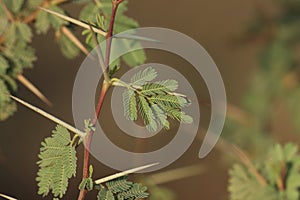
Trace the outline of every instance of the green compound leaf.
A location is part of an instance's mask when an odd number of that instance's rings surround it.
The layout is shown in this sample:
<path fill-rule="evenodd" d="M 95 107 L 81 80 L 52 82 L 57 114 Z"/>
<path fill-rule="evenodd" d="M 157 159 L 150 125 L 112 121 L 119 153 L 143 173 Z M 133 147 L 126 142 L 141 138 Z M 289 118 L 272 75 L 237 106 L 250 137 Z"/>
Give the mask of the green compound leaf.
<path fill-rule="evenodd" d="M 40 160 L 37 162 L 39 169 L 36 180 L 38 181 L 38 188 L 39 186 L 38 194 L 45 196 L 51 191 L 55 197 L 60 198 L 64 195 L 67 189 L 68 185 L 68 180 L 72 177 L 76 175 L 76 161 L 77 161 L 75 148 L 71 144 L 71 138 L 70 134 L 67 129 L 59 125 L 58 125 L 53 132 L 52 136 L 45 139 L 42 143 L 39 156 Z"/>
<path fill-rule="evenodd" d="M 186 96 L 179 94 L 173 92 L 178 88 L 178 82 L 174 80 L 167 80 L 154 82 L 150 83 L 156 78 L 157 74 L 156 71 L 151 67 L 149 67 L 144 70 L 142 70 L 133 75 L 131 79 L 131 83 L 127 87 L 123 94 L 123 100 L 124 114 L 127 119 L 133 121 L 137 119 L 137 113 L 139 113 L 142 118 L 147 129 L 152 132 L 158 130 L 158 125 L 163 127 L 166 129 L 170 129 L 169 123 L 167 117 L 186 123 L 192 123 L 193 121 L 192 117 L 186 114 L 182 110 L 183 108 L 189 106 L 191 102 Z"/>

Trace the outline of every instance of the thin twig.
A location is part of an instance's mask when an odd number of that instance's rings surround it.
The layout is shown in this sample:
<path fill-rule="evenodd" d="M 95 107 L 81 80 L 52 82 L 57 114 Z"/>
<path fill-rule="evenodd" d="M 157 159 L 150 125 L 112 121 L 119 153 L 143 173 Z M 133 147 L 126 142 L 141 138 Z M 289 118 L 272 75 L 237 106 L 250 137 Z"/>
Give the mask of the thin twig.
<path fill-rule="evenodd" d="M 9 95 L 12 99 L 18 102 L 23 105 L 39 114 L 56 123 L 64 127 L 74 133 L 77 134 L 82 137 L 85 137 L 86 134 L 83 132 L 79 130 L 67 123 L 48 113 L 20 99 L 14 96 L 10 95 Z"/>
<path fill-rule="evenodd" d="M 20 73 L 17 77 L 18 81 L 20 81 L 20 83 L 21 83 L 29 90 L 40 99 L 49 106 L 52 106 L 52 104 L 38 88 L 25 77 L 21 74 Z"/>
<path fill-rule="evenodd" d="M 158 165 L 160 163 L 155 163 L 151 164 L 135 168 L 128 170 L 118 173 L 114 174 L 115 175 L 108 176 L 104 178 L 99 179 L 95 181 L 96 184 L 100 184 L 114 179 L 128 175 L 145 169 Z"/>

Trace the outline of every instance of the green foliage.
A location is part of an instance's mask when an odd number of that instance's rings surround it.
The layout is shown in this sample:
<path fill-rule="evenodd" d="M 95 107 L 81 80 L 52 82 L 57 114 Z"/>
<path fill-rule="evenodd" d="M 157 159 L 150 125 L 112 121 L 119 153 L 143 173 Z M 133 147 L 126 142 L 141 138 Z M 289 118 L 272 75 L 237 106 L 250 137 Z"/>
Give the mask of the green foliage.
<path fill-rule="evenodd" d="M 8 97 L 9 92 L 5 83 L 0 78 L 0 120 L 4 120 L 6 119 L 13 114 L 16 110 L 16 106 L 15 102 L 12 101 L 9 96 Z"/>
<path fill-rule="evenodd" d="M 26 1 L 22 0 L 3 0 L 4 4 L 0 4 L 0 21 L 7 25 L 5 27 L 1 27 L 0 42 L 0 64 L 1 96 L 4 93 L 8 94 L 14 92 L 16 92 L 17 88 L 16 80 L 18 75 L 23 73 L 24 69 L 33 67 L 33 63 L 36 59 L 35 50 L 30 46 L 32 41 L 33 32 L 30 26 L 26 20 L 27 17 L 32 16 L 34 12 L 38 9 L 37 6 L 41 6 L 42 0 L 30 0 Z M 67 25 L 68 23 L 58 18 L 43 11 L 39 11 L 35 23 L 35 28 L 38 33 L 46 33 L 51 26 L 56 29 L 60 36 L 58 40 L 62 50 L 63 54 L 70 58 L 72 58 L 78 55 L 79 51 L 63 34 L 63 37 L 60 29 L 63 25 Z M 0 98 L 0 120 L 6 120 L 16 109 L 15 104 L 5 98 Z M 49 7 L 56 12 L 63 13 L 63 10 L 54 4 Z M 13 19 L 9 19 L 7 12 L 9 12 Z"/>
<path fill-rule="evenodd" d="M 262 199 L 271 200 L 298 200 L 300 197 L 299 189 L 300 187 L 300 156 L 297 155 L 298 147 L 293 144 L 289 144 L 282 146 L 277 144 L 272 148 L 267 156 L 263 158 L 257 163 L 256 168 L 257 172 L 261 174 L 262 178 L 266 181 L 266 185 L 262 185 L 258 180 L 253 171 L 244 166 L 240 164 L 236 164 L 230 171 L 230 186 L 229 184 L 230 199 L 235 200 L 241 199 L 250 200 Z"/>
<path fill-rule="evenodd" d="M 7 7 L 11 9 L 12 12 L 17 13 L 21 10 L 23 3 L 24 5 L 24 0 L 13 0 L 15 1 L 8 0 L 4 0 L 4 2 L 7 6 Z"/>
<path fill-rule="evenodd" d="M 182 122 L 188 123 L 192 123 L 193 119 L 188 115 L 183 112 L 182 109 L 190 105 L 190 100 L 185 96 L 174 92 L 178 87 L 177 81 L 173 80 L 168 80 L 153 82 L 149 82 L 154 80 L 157 75 L 156 71 L 153 68 L 149 67 L 144 70 L 138 72 L 132 76 L 131 81 L 128 85 L 126 84 L 127 89 L 123 93 L 123 98 L 124 114 L 127 119 L 132 121 L 137 120 L 138 113 L 140 114 L 143 120 L 146 127 L 149 131 L 156 131 L 159 125 L 165 128 L 165 129 L 169 129 L 169 122 L 167 119 L 168 117 Z"/>
<path fill-rule="evenodd" d="M 300 97 L 299 92 L 299 60 L 297 57 L 297 50 L 300 40 L 300 17 L 299 13 L 300 9 L 300 5 L 298 0 L 274 0 L 279 6 L 283 8 L 284 12 L 280 12 L 272 18 L 266 20 L 262 16 L 258 16 L 253 22 L 247 33 L 250 38 L 253 37 L 265 39 L 265 32 L 272 29 L 272 33 L 265 44 L 266 44 L 259 58 L 260 67 L 254 72 L 250 80 L 248 90 L 245 91 L 245 95 L 242 99 L 241 108 L 249 114 L 252 122 L 246 125 L 235 122 L 226 123 L 226 127 L 229 131 L 224 136 L 233 143 L 237 144 L 254 156 L 264 152 L 265 147 L 272 143 L 272 123 L 282 117 L 280 113 L 286 108 L 292 119 L 296 131 L 300 131 L 299 121 L 300 117 L 299 106 Z"/>
<path fill-rule="evenodd" d="M 67 130 L 67 129 L 59 125 L 58 125 L 53 132 L 52 136 L 47 138 L 42 142 L 39 157 L 40 160 L 36 163 L 39 165 L 39 169 L 36 180 L 38 181 L 38 185 L 39 189 L 38 194 L 45 196 L 51 191 L 55 197 L 60 198 L 64 195 L 67 189 L 68 185 L 68 180 L 72 177 L 76 175 L 76 152 L 75 147 L 72 146 L 70 133 Z"/>
<path fill-rule="evenodd" d="M 100 189 L 98 195 L 98 200 L 135 200 L 147 198 L 150 195 L 146 192 L 148 188 L 139 183 L 135 183 L 128 181 L 127 180 L 127 176 L 124 177 L 118 178 L 114 180 L 105 183 L 105 187 L 104 185 L 100 185 Z"/>
<path fill-rule="evenodd" d="M 79 19 L 89 23 L 107 32 L 112 9 L 112 5 L 110 0 L 95 0 L 97 1 L 91 2 L 84 7 L 80 14 Z M 120 33 L 127 30 L 131 29 L 138 28 L 139 24 L 133 19 L 126 16 L 124 12 L 127 10 L 127 5 L 128 1 L 124 1 L 123 3 L 119 5 L 117 16 L 115 22 L 114 30 L 114 34 Z M 122 57 L 123 61 L 129 66 L 134 67 L 144 63 L 146 59 L 145 53 L 143 49 L 128 53 Z M 141 48 L 139 41 L 131 39 L 121 39 L 123 40 L 118 40 L 119 44 L 124 48 L 128 49 L 137 48 Z M 90 45 L 91 49 L 95 47 L 95 44 L 92 39 L 92 34 L 90 30 L 86 30 L 82 33 L 86 36 L 86 43 Z M 99 41 L 103 41 L 105 38 L 99 34 L 98 37 Z M 118 59 L 115 63 L 121 63 Z M 111 68 L 116 65 L 112 63 Z"/>

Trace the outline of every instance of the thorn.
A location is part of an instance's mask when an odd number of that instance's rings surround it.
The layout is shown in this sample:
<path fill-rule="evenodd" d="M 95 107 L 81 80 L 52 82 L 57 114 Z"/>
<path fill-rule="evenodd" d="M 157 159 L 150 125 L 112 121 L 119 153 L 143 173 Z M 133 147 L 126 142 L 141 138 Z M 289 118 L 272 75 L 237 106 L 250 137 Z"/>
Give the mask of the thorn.
<path fill-rule="evenodd" d="M 67 27 L 63 26 L 62 28 L 62 32 L 78 47 L 86 56 L 87 54 L 88 56 L 89 52 L 85 47 L 78 39 L 79 38 L 75 38 L 77 37 L 73 35 L 73 34 Z"/>
<path fill-rule="evenodd" d="M 64 127 L 74 133 L 79 135 L 80 137 L 84 137 L 85 135 L 85 133 L 79 130 L 67 123 L 48 113 L 26 102 L 14 96 L 10 95 L 9 95 L 12 99 L 23 105 L 28 108 L 43 116 L 52 121 Z"/>
<path fill-rule="evenodd" d="M 139 167 L 124 171 L 123 172 L 117 173 L 113 175 L 102 178 L 95 181 L 96 184 L 100 184 L 117 178 L 130 174 L 134 173 L 138 171 L 144 170 L 144 169 L 152 167 L 157 165 L 160 163 L 155 163 L 151 164 Z"/>
<path fill-rule="evenodd" d="M 0 194 L 0 196 L 6 199 L 11 200 L 18 200 L 14 198 L 3 194 Z"/>
<path fill-rule="evenodd" d="M 29 90 L 41 100 L 49 106 L 51 107 L 53 105 L 45 96 L 38 88 L 25 77 L 21 74 L 20 73 L 17 77 L 18 81 L 19 81 Z"/>
<path fill-rule="evenodd" d="M 40 9 L 45 11 L 56 16 L 61 18 L 67 21 L 82 27 L 88 29 L 90 29 L 88 24 L 73 18 L 67 16 L 56 12 L 42 7 L 39 7 Z M 102 35 L 105 36 L 107 35 L 107 33 L 101 30 L 94 27 L 93 26 L 93 31 Z"/>

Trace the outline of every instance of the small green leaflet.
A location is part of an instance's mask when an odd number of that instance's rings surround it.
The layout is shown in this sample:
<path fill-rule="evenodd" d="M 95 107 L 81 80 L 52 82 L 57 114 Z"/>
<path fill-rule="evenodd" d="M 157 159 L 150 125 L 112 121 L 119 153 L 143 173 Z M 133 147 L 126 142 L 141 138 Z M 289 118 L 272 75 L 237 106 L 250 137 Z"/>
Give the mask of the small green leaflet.
<path fill-rule="evenodd" d="M 123 93 L 123 100 L 124 114 L 127 119 L 133 121 L 137 120 L 139 114 L 144 122 L 147 129 L 151 132 L 156 131 L 160 125 L 166 129 L 170 128 L 169 124 L 168 117 L 185 123 L 192 123 L 193 121 L 192 117 L 184 113 L 182 109 L 190 105 L 190 100 L 185 96 L 174 92 L 178 87 L 177 81 L 173 80 L 167 80 L 152 82 L 157 76 L 157 72 L 151 67 L 150 67 L 138 72 L 131 77 L 130 82 Z"/>

